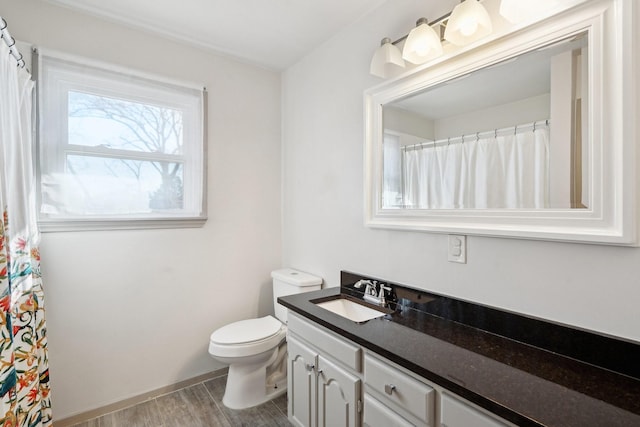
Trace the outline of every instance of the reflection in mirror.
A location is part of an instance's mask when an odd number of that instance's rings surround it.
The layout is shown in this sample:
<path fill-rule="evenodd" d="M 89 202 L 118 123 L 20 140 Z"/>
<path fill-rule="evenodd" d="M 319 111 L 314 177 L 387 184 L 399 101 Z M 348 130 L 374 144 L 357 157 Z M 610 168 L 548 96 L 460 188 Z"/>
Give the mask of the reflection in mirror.
<path fill-rule="evenodd" d="M 421 92 L 383 106 L 383 184 L 381 201 L 383 209 L 584 209 L 589 207 L 588 84 L 587 32 L 428 88 Z"/>

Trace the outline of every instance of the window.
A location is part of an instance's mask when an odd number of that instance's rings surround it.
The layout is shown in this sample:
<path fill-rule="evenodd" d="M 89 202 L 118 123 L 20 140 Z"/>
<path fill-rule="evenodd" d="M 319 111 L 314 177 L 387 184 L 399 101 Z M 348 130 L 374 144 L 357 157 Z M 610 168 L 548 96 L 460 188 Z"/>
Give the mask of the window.
<path fill-rule="evenodd" d="M 39 217 L 42 230 L 176 227 L 201 226 L 206 217 L 204 209 L 204 91 L 200 88 L 186 87 L 109 67 L 40 52 L 38 73 L 39 91 Z"/>

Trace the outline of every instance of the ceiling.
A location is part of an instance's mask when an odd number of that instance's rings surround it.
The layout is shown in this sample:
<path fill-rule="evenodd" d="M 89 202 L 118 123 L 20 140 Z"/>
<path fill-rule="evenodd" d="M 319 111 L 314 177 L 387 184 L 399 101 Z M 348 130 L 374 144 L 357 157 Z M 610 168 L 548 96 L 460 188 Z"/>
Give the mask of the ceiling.
<path fill-rule="evenodd" d="M 271 69 L 282 70 L 298 61 L 309 51 L 317 47 L 348 25 L 387 0 L 165 0 L 47 0 L 47 2 L 148 31 L 238 58 Z"/>

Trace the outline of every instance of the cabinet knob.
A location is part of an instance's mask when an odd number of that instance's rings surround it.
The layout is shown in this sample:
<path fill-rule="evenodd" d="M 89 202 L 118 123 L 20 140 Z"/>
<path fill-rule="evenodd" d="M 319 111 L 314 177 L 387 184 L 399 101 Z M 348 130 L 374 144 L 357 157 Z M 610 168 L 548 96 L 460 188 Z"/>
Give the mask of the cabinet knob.
<path fill-rule="evenodd" d="M 305 367 L 308 372 L 310 372 L 314 370 L 315 369 L 315 365 L 311 364 L 306 364 Z"/>
<path fill-rule="evenodd" d="M 393 392 L 396 388 L 396 386 L 391 384 L 385 384 L 385 393 L 389 395 L 392 395 Z"/>

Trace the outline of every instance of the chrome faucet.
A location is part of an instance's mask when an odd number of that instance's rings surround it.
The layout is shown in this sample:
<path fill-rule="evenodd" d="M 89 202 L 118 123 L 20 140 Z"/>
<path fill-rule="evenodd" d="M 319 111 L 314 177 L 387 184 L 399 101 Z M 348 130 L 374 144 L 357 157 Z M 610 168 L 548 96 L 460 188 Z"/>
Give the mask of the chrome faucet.
<path fill-rule="evenodd" d="M 378 282 L 375 280 L 364 280 L 364 279 L 355 283 L 354 287 L 359 289 L 365 284 L 364 296 L 364 300 L 373 303 L 373 304 L 384 305 L 386 304 L 386 300 L 385 291 L 391 292 L 392 288 L 381 283 L 379 285 L 379 292 L 378 289 Z"/>

